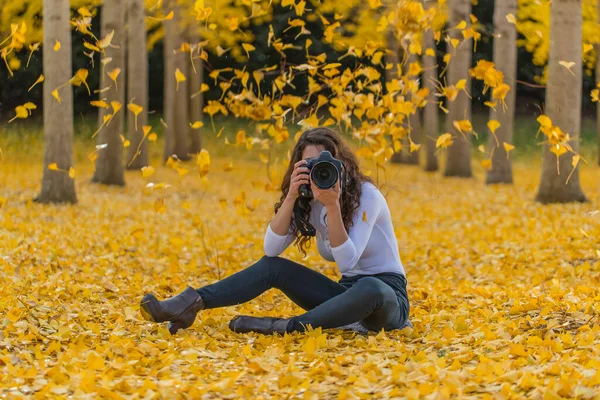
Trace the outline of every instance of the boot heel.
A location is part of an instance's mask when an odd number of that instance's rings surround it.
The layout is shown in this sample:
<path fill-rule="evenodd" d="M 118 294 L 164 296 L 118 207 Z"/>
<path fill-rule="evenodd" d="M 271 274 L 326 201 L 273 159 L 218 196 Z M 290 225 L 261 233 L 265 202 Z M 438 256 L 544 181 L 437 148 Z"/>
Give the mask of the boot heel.
<path fill-rule="evenodd" d="M 171 335 L 175 335 L 180 329 L 186 329 L 188 328 L 192 325 L 190 324 L 179 321 L 173 321 L 168 324 L 168 328 Z"/>

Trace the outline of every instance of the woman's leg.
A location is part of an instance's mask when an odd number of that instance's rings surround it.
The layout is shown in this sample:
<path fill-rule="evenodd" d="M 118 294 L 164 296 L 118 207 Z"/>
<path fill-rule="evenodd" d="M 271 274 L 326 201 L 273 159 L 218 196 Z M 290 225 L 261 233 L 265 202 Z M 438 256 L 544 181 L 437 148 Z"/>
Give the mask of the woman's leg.
<path fill-rule="evenodd" d="M 361 320 L 368 330 L 378 331 L 382 328 L 388 330 L 399 328 L 407 316 L 403 306 L 401 308 L 396 294 L 392 288 L 380 280 L 374 277 L 365 277 L 360 279 L 349 289 L 301 315 L 293 318 L 288 328 L 289 331 L 304 331 L 304 327 L 309 324 L 313 327 L 334 328 L 350 324 Z"/>
<path fill-rule="evenodd" d="M 289 260 L 278 257 L 263 257 L 253 265 L 226 278 L 213 284 L 197 289 L 198 293 L 204 302 L 206 308 L 215 308 L 240 304 L 252 300 L 272 287 L 280 290 L 296 304 L 306 310 L 310 310 L 346 291 L 345 287 L 322 274 Z"/>

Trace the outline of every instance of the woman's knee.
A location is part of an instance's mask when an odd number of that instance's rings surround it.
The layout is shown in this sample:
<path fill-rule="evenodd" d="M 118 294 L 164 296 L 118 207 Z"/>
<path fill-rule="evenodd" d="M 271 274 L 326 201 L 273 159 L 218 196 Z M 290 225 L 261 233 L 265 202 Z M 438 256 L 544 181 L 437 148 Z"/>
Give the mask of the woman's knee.
<path fill-rule="evenodd" d="M 366 277 L 359 279 L 355 285 L 357 290 L 361 292 L 361 294 L 367 298 L 374 299 L 380 301 L 391 300 L 395 298 L 393 289 L 386 284 L 382 281 L 374 277 Z"/>

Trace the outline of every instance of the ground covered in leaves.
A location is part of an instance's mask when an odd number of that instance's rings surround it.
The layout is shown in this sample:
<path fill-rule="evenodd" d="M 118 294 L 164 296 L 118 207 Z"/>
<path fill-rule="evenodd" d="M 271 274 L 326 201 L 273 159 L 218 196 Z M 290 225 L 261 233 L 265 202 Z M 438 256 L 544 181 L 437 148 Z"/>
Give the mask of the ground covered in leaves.
<path fill-rule="evenodd" d="M 205 285 L 245 267 L 262 256 L 262 239 L 277 192 L 266 191 L 265 164 L 213 156 L 207 182 L 203 184 L 193 169 L 180 179 L 171 168 L 161 167 L 145 179 L 139 171 L 127 173 L 127 188 L 107 188 L 88 183 L 93 170 L 78 158 L 77 176 L 78 206 L 43 206 L 31 202 L 41 182 L 41 166 L 6 151 L 0 171 L 0 397 L 151 398 L 371 398 L 440 396 L 518 398 L 600 397 L 600 260 L 600 169 L 587 165 L 582 172 L 583 187 L 592 202 L 585 204 L 543 206 L 533 203 L 540 167 L 534 162 L 515 165 L 516 186 L 490 188 L 482 184 L 482 170 L 474 180 L 445 179 L 410 167 L 389 166 L 386 181 L 379 181 L 391 207 L 402 257 L 408 276 L 413 329 L 362 336 L 340 331 L 312 332 L 281 337 L 234 334 L 226 326 L 236 314 L 290 316 L 302 311 L 275 289 L 243 306 L 201 312 L 193 328 L 171 337 L 165 327 L 141 320 L 137 303 L 147 290 L 167 297 L 189 286 Z M 305 259 L 293 248 L 284 254 L 337 279 L 336 265 L 322 261 L 313 248 Z M 172 185 L 161 190 L 159 183 Z"/>

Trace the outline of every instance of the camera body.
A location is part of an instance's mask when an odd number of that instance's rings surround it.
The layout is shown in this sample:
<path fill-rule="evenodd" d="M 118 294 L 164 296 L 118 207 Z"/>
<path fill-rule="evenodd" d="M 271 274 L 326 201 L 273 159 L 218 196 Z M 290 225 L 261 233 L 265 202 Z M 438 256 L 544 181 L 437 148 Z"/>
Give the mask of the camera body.
<path fill-rule="evenodd" d="M 308 168 L 311 179 L 318 188 L 325 189 L 329 189 L 335 186 L 338 181 L 343 182 L 343 165 L 341 161 L 333 157 L 329 151 L 322 151 L 318 157 L 314 158 L 309 158 L 304 166 Z M 299 196 L 307 198 L 312 198 L 313 194 L 309 184 L 304 184 L 299 187 Z"/>

